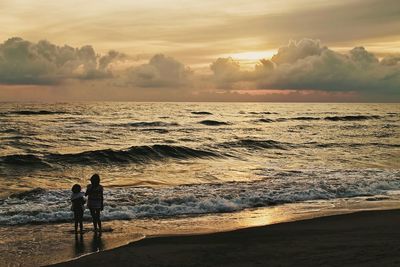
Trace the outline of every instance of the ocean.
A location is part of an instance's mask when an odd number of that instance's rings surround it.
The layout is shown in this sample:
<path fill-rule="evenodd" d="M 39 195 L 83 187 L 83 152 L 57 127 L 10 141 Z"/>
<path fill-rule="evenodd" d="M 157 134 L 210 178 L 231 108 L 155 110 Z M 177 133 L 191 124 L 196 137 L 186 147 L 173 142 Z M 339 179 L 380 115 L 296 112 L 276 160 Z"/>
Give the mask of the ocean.
<path fill-rule="evenodd" d="M 7 233 L 12 229 L 45 229 L 70 222 L 72 217 L 69 200 L 71 186 L 77 182 L 85 188 L 92 174 L 98 173 L 105 190 L 105 207 L 101 217 L 111 225 L 141 222 L 148 222 L 155 227 L 160 222 L 179 220 L 187 222 L 204 218 L 215 218 L 257 210 L 309 203 L 331 204 L 344 200 L 357 200 L 358 207 L 374 202 L 374 207 L 386 208 L 384 203 L 400 200 L 400 104 L 262 103 L 144 103 L 124 102 L 44 103 L 0 103 L 0 232 Z M 10 256 L 10 242 L 17 242 L 19 237 L 9 237 L 0 244 L 0 251 Z M 89 220 L 89 212 L 84 217 Z"/>

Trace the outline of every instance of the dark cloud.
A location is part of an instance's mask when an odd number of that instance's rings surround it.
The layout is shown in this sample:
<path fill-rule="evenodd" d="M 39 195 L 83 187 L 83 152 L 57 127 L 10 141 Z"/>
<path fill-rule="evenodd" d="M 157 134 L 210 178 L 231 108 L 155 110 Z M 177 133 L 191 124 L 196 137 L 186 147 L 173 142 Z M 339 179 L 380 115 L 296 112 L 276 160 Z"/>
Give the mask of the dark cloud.
<path fill-rule="evenodd" d="M 152 57 L 147 64 L 143 64 L 139 66 L 135 67 L 129 69 L 127 75 L 127 83 L 142 87 L 180 87 L 189 84 L 192 73 L 190 69 L 180 62 L 170 57 L 168 57 L 162 54 L 157 54 Z"/>
<path fill-rule="evenodd" d="M 219 59 L 214 63 L 226 61 L 231 62 L 218 71 L 213 70 L 215 79 L 230 84 L 241 80 L 254 82 L 258 88 L 263 89 L 319 90 L 324 91 L 354 91 L 372 93 L 387 93 L 400 95 L 400 58 L 395 56 L 383 58 L 380 62 L 375 55 L 367 51 L 362 47 L 355 47 L 346 54 L 341 54 L 320 45 L 318 40 L 304 39 L 298 42 L 292 41 L 286 46 L 279 49 L 277 54 L 273 56 L 271 60 L 262 60 L 253 71 L 241 71 L 237 69 L 232 70 L 232 65 L 236 64 L 230 59 Z M 222 81 L 220 80 L 224 77 L 229 77 Z M 219 73 L 224 73 L 223 77 Z"/>
<path fill-rule="evenodd" d="M 65 79 L 96 79 L 110 77 L 111 73 L 108 68 L 109 64 L 116 60 L 121 59 L 123 55 L 115 51 L 111 51 L 106 55 L 102 57 L 96 54 L 92 46 L 84 46 L 80 48 L 74 48 L 68 45 L 58 46 L 44 40 L 34 43 L 18 38 L 11 38 L 0 45 L 0 83 L 5 84 L 56 84 Z"/>

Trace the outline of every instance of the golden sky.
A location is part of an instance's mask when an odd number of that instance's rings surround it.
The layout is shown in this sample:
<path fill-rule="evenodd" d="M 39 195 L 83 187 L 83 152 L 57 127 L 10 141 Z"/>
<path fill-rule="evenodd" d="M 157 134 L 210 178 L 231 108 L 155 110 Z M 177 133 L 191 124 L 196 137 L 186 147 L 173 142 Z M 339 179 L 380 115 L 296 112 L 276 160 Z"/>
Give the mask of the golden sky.
<path fill-rule="evenodd" d="M 355 47 L 362 46 L 379 60 L 388 56 L 395 57 L 400 54 L 400 2 L 396 0 L 241 0 L 196 1 L 192 0 L 160 0 L 132 1 L 124 0 L 102 1 L 6 0 L 0 0 L 0 42 L 4 44 L 9 38 L 19 37 L 33 45 L 43 40 L 60 47 L 67 45 L 77 49 L 87 45 L 93 47 L 98 59 L 114 49 L 122 56 L 114 57 L 101 70 L 99 66 L 92 69 L 85 60 L 73 63 L 74 67 L 51 69 L 50 73 L 40 72 L 44 67 L 36 62 L 29 70 L 2 68 L 0 59 L 0 84 L 2 76 L 18 74 L 15 79 L 3 79 L 3 90 L 0 95 L 7 99 L 15 93 L 6 88 L 19 85 L 18 79 L 22 77 L 24 87 L 31 85 L 35 87 L 49 85 L 67 88 L 71 86 L 86 88 L 89 79 L 98 86 L 111 86 L 127 92 L 127 87 L 162 87 L 163 83 L 170 87 L 185 87 L 199 95 L 198 88 L 205 88 L 209 90 L 224 89 L 231 95 L 233 89 L 238 90 L 268 89 L 287 89 L 282 87 L 288 86 L 290 90 L 310 89 L 314 90 L 318 87 L 304 82 L 297 85 L 296 81 L 282 83 L 284 77 L 258 78 L 254 85 L 254 75 L 242 72 L 252 72 L 259 59 L 270 59 L 282 47 L 288 46 L 289 40 L 313 40 L 335 52 L 345 54 Z M 218 59 L 230 57 L 241 66 L 240 73 L 230 73 L 228 81 L 222 79 L 209 66 Z M 169 63 L 180 69 L 172 78 L 191 76 L 190 83 L 177 81 L 164 81 L 161 68 L 167 68 Z M 376 69 L 378 79 L 397 74 L 397 70 Z M 115 78 L 126 75 L 126 70 L 136 77 L 134 83 Z M 160 80 L 147 83 L 143 81 L 149 75 Z M 318 85 L 331 87 L 332 81 L 327 83 L 317 79 Z M 76 75 L 84 72 L 78 85 L 74 81 Z M 151 65 L 149 60 L 161 53 L 165 58 L 156 58 Z M 389 86 L 396 87 L 397 80 L 393 80 Z M 358 77 L 358 87 L 364 86 Z M 286 73 L 293 75 L 293 69 Z M 60 76 L 64 81 L 59 84 Z M 304 56 L 316 56 L 308 53 Z M 283 69 L 278 75 L 284 75 Z M 310 77 L 316 73 L 307 73 Z M 138 74 L 142 80 L 137 81 Z M 213 74 L 212 78 L 206 76 Z"/>

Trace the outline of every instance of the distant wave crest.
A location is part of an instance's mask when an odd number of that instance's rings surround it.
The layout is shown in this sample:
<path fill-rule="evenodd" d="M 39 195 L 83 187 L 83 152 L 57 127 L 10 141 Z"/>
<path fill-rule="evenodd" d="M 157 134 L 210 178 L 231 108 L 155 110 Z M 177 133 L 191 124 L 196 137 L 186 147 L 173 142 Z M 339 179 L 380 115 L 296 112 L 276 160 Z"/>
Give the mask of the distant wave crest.
<path fill-rule="evenodd" d="M 198 115 L 212 115 L 212 113 L 211 112 L 203 111 L 195 111 L 191 112 L 191 114 Z"/>
<path fill-rule="evenodd" d="M 228 125 L 229 125 L 229 123 L 220 121 L 212 120 L 202 120 L 204 121 L 200 121 L 199 123 L 204 125 L 213 126 Z"/>
<path fill-rule="evenodd" d="M 212 157 L 219 157 L 217 153 L 205 150 L 195 149 L 183 146 L 159 145 L 154 145 L 150 146 L 134 146 L 125 150 L 114 150 L 110 149 L 90 151 L 74 154 L 53 154 L 48 157 L 53 161 L 61 160 L 62 162 L 66 162 L 74 164 L 89 164 L 120 163 L 145 162 L 153 160 L 162 160 L 170 158 L 181 159 Z"/>
<path fill-rule="evenodd" d="M 150 146 L 134 146 L 124 150 L 118 150 L 108 149 L 88 151 L 79 153 L 61 154 L 49 154 L 42 157 L 28 154 L 24 155 L 11 155 L 0 157 L 0 163 L 11 165 L 23 166 L 31 166 L 48 167 L 50 163 L 59 164 L 77 164 L 82 165 L 103 164 L 120 163 L 118 164 L 129 163 L 142 163 L 150 161 L 155 161 L 164 160 L 169 158 L 178 159 L 200 158 L 213 157 L 220 157 L 221 155 L 215 152 L 204 150 L 191 148 L 183 146 L 161 145 L 154 145 Z"/>
<path fill-rule="evenodd" d="M 153 121 L 155 122 L 134 122 L 126 124 L 127 126 L 136 127 L 162 127 L 175 126 L 179 126 L 179 124 L 174 122 L 171 123 L 158 121 Z"/>
<path fill-rule="evenodd" d="M 276 122 L 274 120 L 266 118 L 261 118 L 263 119 L 259 119 L 258 122 L 269 123 Z"/>
<path fill-rule="evenodd" d="M 370 115 L 372 116 L 366 115 L 349 115 L 345 116 L 329 116 L 324 118 L 325 120 L 334 121 L 357 121 L 373 119 L 377 119 L 381 118 L 380 116 L 376 115 Z"/>
<path fill-rule="evenodd" d="M 287 149 L 290 144 L 276 141 L 272 140 L 265 140 L 245 139 L 235 141 L 222 143 L 221 146 L 227 148 L 238 147 L 250 149 Z"/>
<path fill-rule="evenodd" d="M 30 154 L 24 154 L 18 155 L 20 154 L 17 154 L 13 155 L 9 155 L 0 157 L 0 163 L 8 165 L 14 165 L 24 167 L 50 167 L 50 165 L 45 161 L 38 156 L 37 156 Z"/>
<path fill-rule="evenodd" d="M 40 110 L 37 111 L 33 110 L 20 110 L 18 111 L 9 111 L 8 114 L 21 115 L 51 115 L 62 114 L 66 114 L 69 112 L 62 111 L 58 111 Z"/>

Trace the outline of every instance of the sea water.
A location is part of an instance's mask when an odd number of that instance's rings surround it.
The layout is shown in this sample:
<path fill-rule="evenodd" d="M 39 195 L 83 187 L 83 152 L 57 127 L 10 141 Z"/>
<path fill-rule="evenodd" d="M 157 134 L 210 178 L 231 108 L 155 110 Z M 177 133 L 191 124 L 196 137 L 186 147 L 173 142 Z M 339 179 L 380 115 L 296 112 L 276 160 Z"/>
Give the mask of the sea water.
<path fill-rule="evenodd" d="M 396 104 L 256 103 L 143 103 L 93 102 L 89 103 L 24 104 L 18 103 L 0 103 L 0 226 L 4 233 L 9 229 L 27 229 L 33 225 L 38 229 L 71 221 L 69 197 L 71 185 L 78 183 L 85 188 L 92 173 L 98 173 L 105 190 L 105 207 L 101 217 L 113 224 L 139 221 L 152 223 L 183 218 L 190 220 L 208 215 L 214 220 L 235 212 L 314 202 L 324 205 L 346 199 L 383 201 L 397 200 L 400 186 L 400 105 Z M 84 218 L 89 219 L 88 211 Z"/>

